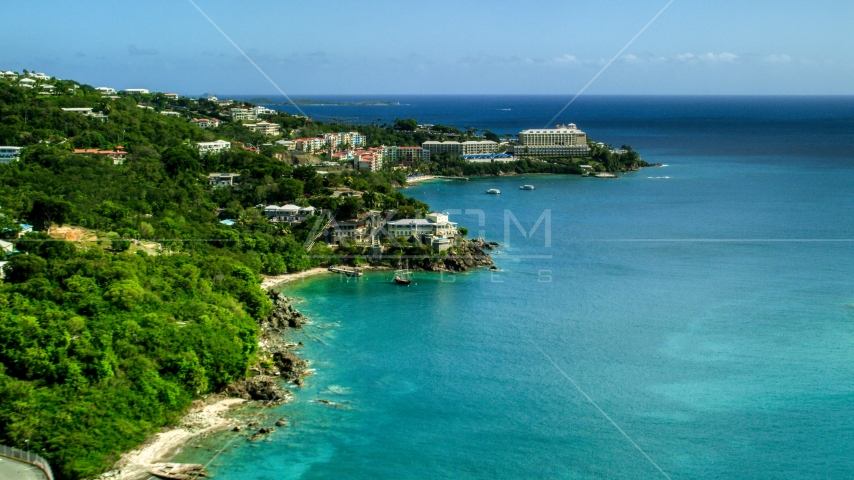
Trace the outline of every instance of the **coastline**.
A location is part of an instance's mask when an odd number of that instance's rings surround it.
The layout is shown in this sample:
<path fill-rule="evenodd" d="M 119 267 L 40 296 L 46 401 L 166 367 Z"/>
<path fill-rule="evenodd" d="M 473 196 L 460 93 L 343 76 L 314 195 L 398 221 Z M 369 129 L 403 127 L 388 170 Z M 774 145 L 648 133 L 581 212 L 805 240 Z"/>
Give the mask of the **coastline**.
<path fill-rule="evenodd" d="M 329 271 L 327 267 L 316 267 L 304 271 L 273 276 L 264 276 L 260 286 L 264 290 L 269 292 L 277 287 L 299 280 L 303 280 L 312 277 L 319 276 L 324 274 L 337 275 L 336 273 Z M 372 271 L 391 270 L 390 267 L 383 266 L 365 265 L 358 268 L 364 271 Z"/>
<path fill-rule="evenodd" d="M 233 407 L 245 403 L 243 398 L 224 398 L 220 395 L 213 395 L 208 399 L 217 401 L 206 405 L 203 400 L 194 401 L 194 408 L 181 419 L 179 426 L 153 435 L 137 449 L 123 454 L 113 470 L 100 476 L 101 479 L 134 480 L 143 480 L 151 477 L 150 470 L 167 465 L 169 460 L 173 458 L 185 448 L 190 440 L 206 434 L 233 428 L 241 422 L 227 415 Z"/>
<path fill-rule="evenodd" d="M 257 402 L 272 404 L 287 402 L 292 399 L 292 394 L 281 386 L 282 380 L 300 387 L 303 376 L 312 375 L 309 369 L 310 361 L 300 358 L 289 350 L 299 347 L 286 341 L 285 334 L 292 329 L 298 329 L 309 320 L 293 307 L 293 299 L 276 290 L 280 287 L 301 280 L 326 274 L 336 275 L 325 267 L 316 267 L 305 271 L 274 276 L 264 276 L 260 285 L 274 302 L 274 311 L 267 320 L 259 324 L 259 353 L 273 361 L 275 366 L 257 370 L 259 375 L 238 380 L 220 393 L 216 393 L 195 401 L 189 412 L 172 428 L 165 427 L 159 432 L 152 435 L 137 449 L 123 454 L 111 470 L 99 476 L 98 480 L 146 480 L 152 477 L 151 470 L 187 469 L 192 478 L 194 472 L 204 472 L 204 466 L 172 462 L 191 442 L 201 436 L 234 429 L 242 431 L 244 423 L 233 414 L 236 407 Z M 470 250 L 463 257 L 454 262 L 454 268 L 421 268 L 422 271 L 440 271 L 463 272 L 471 268 L 482 268 L 493 264 L 488 253 L 480 259 L 473 259 Z M 366 271 L 386 271 L 394 269 L 383 265 L 366 265 L 359 267 Z M 264 435 L 276 429 L 260 429 L 256 436 Z M 481 245 L 487 251 L 493 247 L 481 240 Z M 483 257 L 488 258 L 488 263 L 483 261 Z"/>
<path fill-rule="evenodd" d="M 280 285 L 314 276 L 330 273 L 326 267 L 316 267 L 302 272 L 290 273 L 274 276 L 264 276 L 260 286 L 264 291 L 269 291 Z"/>

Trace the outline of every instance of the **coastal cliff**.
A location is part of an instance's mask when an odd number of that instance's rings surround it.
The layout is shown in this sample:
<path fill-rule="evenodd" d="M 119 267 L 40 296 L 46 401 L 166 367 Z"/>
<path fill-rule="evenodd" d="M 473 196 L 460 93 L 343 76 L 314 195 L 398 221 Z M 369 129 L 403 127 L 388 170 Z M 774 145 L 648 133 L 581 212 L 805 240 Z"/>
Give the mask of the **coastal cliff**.
<path fill-rule="evenodd" d="M 464 272 L 474 268 L 490 267 L 494 265 L 492 258 L 487 252 L 493 250 L 498 244 L 494 242 L 488 242 L 481 238 L 465 242 L 461 245 L 455 248 L 452 253 L 444 256 L 436 256 L 426 257 L 422 259 L 414 259 L 411 263 L 411 268 L 427 271 L 438 272 Z"/>

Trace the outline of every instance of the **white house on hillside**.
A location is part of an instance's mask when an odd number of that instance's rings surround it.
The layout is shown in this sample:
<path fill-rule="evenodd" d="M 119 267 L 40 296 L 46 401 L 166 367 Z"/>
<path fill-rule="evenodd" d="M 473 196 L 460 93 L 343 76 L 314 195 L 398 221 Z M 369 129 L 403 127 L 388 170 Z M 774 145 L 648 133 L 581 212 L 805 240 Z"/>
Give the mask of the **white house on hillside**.
<path fill-rule="evenodd" d="M 231 116 L 232 120 L 257 120 L 257 116 L 254 111 L 254 110 L 246 108 L 231 108 Z"/>
<path fill-rule="evenodd" d="M 261 133 L 268 136 L 275 136 L 279 134 L 280 127 L 278 124 L 267 122 L 262 121 L 255 124 L 249 124 L 243 125 L 251 131 Z"/>
<path fill-rule="evenodd" d="M 112 95 L 116 93 L 115 89 L 108 87 L 97 87 L 96 90 L 105 95 Z"/>
<path fill-rule="evenodd" d="M 452 239 L 458 235 L 457 224 L 448 220 L 448 215 L 435 212 L 427 215 L 427 219 L 406 219 L 396 220 L 388 222 L 387 230 L 390 235 L 394 237 L 415 237 L 421 241 L 425 235 L 430 235 L 441 238 Z"/>
<path fill-rule="evenodd" d="M 15 161 L 18 161 L 20 158 L 22 147 L 10 146 L 0 146 L 0 164 L 8 164 Z"/>
<path fill-rule="evenodd" d="M 190 121 L 203 129 L 211 128 L 215 128 L 219 126 L 221 122 L 217 119 L 195 118 Z"/>
<path fill-rule="evenodd" d="M 301 207 L 289 204 L 289 205 L 280 206 L 272 205 L 266 206 L 264 210 L 265 216 L 270 219 L 271 222 L 280 222 L 299 223 L 305 221 L 305 218 L 316 214 L 316 208 L 311 206 L 305 207 Z"/>
<path fill-rule="evenodd" d="M 199 152 L 201 156 L 206 155 L 210 153 L 219 153 L 227 149 L 231 148 L 231 143 L 223 140 L 219 140 L 212 142 L 200 142 L 195 145 Z"/>
<path fill-rule="evenodd" d="M 236 185 L 240 180 L 240 175 L 236 173 L 212 173 L 208 175 L 209 184 L 215 188 L 226 187 L 230 187 Z"/>

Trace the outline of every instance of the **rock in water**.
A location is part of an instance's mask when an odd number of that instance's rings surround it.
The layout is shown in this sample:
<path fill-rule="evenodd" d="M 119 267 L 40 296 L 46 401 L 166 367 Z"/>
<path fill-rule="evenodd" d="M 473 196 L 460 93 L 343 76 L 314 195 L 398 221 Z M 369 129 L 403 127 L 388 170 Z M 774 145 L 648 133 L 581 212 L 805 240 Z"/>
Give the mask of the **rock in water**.
<path fill-rule="evenodd" d="M 226 388 L 226 392 L 230 395 L 248 400 L 262 401 L 276 404 L 288 401 L 291 397 L 291 392 L 285 389 L 276 382 L 276 378 L 271 376 L 260 375 L 251 378 L 240 380 L 230 385 Z"/>
<path fill-rule="evenodd" d="M 273 303 L 273 309 L 270 315 L 261 325 L 262 330 L 269 332 L 283 332 L 289 328 L 299 328 L 309 320 L 305 316 L 293 307 L 292 303 L 293 299 L 284 295 L 280 292 L 274 291 L 269 293 L 269 297 Z"/>
<path fill-rule="evenodd" d="M 289 381 L 296 381 L 306 374 L 309 366 L 308 362 L 291 352 L 286 350 L 287 351 L 277 352 L 273 355 L 273 360 L 280 371 L 280 375 L 285 379 Z"/>

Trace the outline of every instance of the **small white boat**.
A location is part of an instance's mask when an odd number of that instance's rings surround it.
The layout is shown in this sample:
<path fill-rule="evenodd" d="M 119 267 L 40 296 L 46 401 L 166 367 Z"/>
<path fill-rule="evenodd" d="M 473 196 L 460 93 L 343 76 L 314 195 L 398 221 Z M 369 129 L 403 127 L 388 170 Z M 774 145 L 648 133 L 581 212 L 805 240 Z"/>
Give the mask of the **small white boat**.
<path fill-rule="evenodd" d="M 490 189 L 485 192 L 488 194 L 499 194 L 501 193 L 500 190 L 496 189 Z"/>
<path fill-rule="evenodd" d="M 520 190 L 535 190 L 535 187 L 532 185 L 524 185 L 520 187 Z"/>

